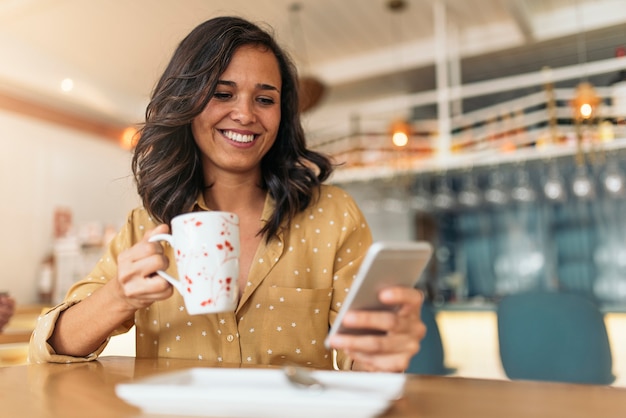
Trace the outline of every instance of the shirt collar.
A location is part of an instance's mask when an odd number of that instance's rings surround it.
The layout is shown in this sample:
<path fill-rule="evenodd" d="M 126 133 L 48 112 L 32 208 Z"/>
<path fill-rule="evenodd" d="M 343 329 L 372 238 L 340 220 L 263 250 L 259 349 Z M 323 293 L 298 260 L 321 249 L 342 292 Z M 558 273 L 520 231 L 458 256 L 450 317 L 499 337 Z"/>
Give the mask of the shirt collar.
<path fill-rule="evenodd" d="M 204 197 L 204 193 L 201 191 L 198 195 L 196 199 L 196 202 L 193 207 L 193 211 L 197 211 L 201 210 L 206 211 L 211 211 L 211 210 L 207 205 Z"/>
<path fill-rule="evenodd" d="M 266 193 L 266 196 L 262 213 L 261 218 L 262 221 L 267 222 L 270 218 L 275 208 L 275 202 L 270 193 Z M 195 203 L 193 207 L 193 211 L 211 211 L 206 202 L 204 197 L 204 193 L 200 192 L 197 197 Z"/>

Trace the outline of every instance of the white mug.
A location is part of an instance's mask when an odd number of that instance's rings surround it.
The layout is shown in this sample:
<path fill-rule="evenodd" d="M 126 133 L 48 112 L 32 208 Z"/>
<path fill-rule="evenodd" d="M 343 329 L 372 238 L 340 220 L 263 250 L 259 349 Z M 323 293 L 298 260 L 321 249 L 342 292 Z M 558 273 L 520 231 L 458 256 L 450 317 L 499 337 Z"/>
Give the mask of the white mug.
<path fill-rule="evenodd" d="M 162 271 L 156 272 L 174 286 L 183 297 L 187 311 L 191 315 L 231 311 L 235 311 L 238 300 L 238 286 L 240 243 L 239 234 L 239 220 L 237 215 L 229 212 L 209 211 L 205 212 L 193 212 L 177 216 L 171 221 L 172 234 L 160 234 L 150 237 L 149 242 L 167 241 L 173 249 L 179 280 Z"/>

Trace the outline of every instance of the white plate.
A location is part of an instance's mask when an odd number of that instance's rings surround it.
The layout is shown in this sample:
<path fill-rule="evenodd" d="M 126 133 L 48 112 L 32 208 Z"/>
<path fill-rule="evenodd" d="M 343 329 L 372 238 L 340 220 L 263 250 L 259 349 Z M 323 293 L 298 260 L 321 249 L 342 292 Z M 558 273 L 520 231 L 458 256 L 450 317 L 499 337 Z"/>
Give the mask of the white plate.
<path fill-rule="evenodd" d="M 247 369 L 193 368 L 186 370 L 157 375 L 129 383 L 116 385 L 116 393 L 123 400 L 142 409 L 146 413 L 183 416 L 285 418 L 349 417 L 354 418 L 374 417 L 386 411 L 393 400 L 399 398 L 404 391 L 405 375 L 393 373 L 344 372 L 330 371 L 313 371 L 312 375 L 327 387 L 320 391 L 295 388 L 290 384 L 281 369 Z"/>

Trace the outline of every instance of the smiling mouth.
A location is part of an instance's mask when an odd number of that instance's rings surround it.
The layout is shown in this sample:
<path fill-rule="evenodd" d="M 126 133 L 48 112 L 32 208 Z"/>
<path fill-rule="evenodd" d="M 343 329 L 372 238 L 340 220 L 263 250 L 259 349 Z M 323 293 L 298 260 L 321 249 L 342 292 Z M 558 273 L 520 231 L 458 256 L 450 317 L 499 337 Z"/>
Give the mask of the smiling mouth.
<path fill-rule="evenodd" d="M 255 135 L 253 134 L 245 135 L 237 133 L 236 132 L 223 130 L 222 133 L 225 137 L 235 142 L 242 143 L 249 143 L 253 141 L 255 137 Z"/>

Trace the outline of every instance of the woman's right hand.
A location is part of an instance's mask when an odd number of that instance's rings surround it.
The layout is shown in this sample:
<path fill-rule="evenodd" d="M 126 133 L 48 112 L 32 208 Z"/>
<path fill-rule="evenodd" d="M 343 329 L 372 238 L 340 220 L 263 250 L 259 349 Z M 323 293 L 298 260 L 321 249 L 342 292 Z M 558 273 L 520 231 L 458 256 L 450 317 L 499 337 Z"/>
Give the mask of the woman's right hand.
<path fill-rule="evenodd" d="M 138 242 L 130 248 L 120 253 L 118 257 L 118 264 L 117 291 L 120 298 L 134 310 L 147 307 L 156 301 L 169 298 L 173 292 L 173 286 L 157 274 L 156 270 L 164 270 L 168 268 L 169 262 L 160 243 L 148 241 L 151 236 L 164 233 L 169 233 L 169 227 L 163 223 L 145 234 L 142 240 Z"/>
<path fill-rule="evenodd" d="M 88 356 L 100 347 L 109 335 L 124 322 L 130 319 L 138 309 L 150 306 L 153 302 L 169 298 L 173 292 L 173 286 L 156 274 L 157 270 L 167 269 L 169 262 L 160 244 L 147 241 L 152 235 L 169 232 L 168 225 L 161 225 L 146 233 L 142 240 L 118 255 L 118 270 L 117 279 L 109 280 L 103 288 L 60 313 L 51 336 L 47 341 L 56 354 L 83 357 Z"/>

